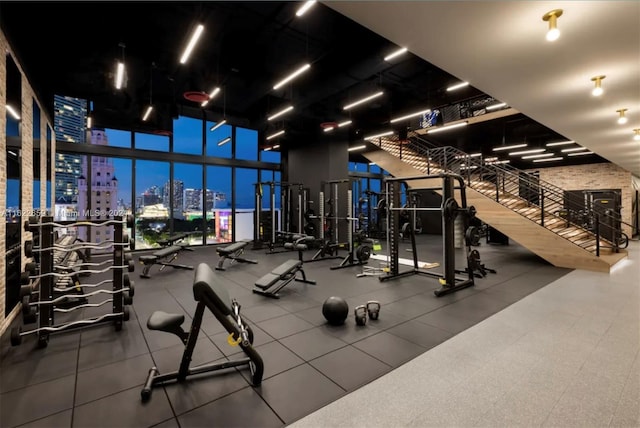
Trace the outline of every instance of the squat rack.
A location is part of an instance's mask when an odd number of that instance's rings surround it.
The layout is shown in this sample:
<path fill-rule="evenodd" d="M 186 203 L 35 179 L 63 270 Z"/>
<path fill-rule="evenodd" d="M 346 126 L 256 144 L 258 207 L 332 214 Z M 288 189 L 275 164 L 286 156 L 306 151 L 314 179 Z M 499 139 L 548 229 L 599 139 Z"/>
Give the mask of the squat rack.
<path fill-rule="evenodd" d="M 433 292 L 439 297 L 474 285 L 473 269 L 468 265 L 468 278 L 456 277 L 454 236 L 455 228 L 454 221 L 458 214 L 463 213 L 465 224 L 475 213 L 475 208 L 467 206 L 464 178 L 458 174 L 444 173 L 443 174 L 393 178 L 394 177 L 384 177 L 386 200 L 390 202 L 386 209 L 388 227 L 387 232 L 387 258 L 389 262 L 389 270 L 387 274 L 379 277 L 380 282 L 410 275 L 419 274 L 438 278 L 441 287 Z M 410 234 L 413 259 L 413 269 L 403 272 L 399 271 L 399 217 L 402 210 L 410 211 L 412 225 L 417 211 L 441 211 L 443 226 L 443 273 L 436 273 L 423 270 L 419 267 L 415 236 L 413 229 Z M 441 192 L 443 202 L 440 207 L 401 207 L 400 192 L 401 183 L 417 180 L 432 179 L 441 178 L 442 182 L 441 186 L 435 187 L 416 188 L 411 190 L 436 190 Z M 460 191 L 461 206 L 456 202 L 455 195 L 456 190 Z M 466 253 L 467 264 L 469 264 L 469 257 Z M 468 245 L 465 250 L 468 254 Z M 457 180 L 458 186 L 454 185 Z"/>

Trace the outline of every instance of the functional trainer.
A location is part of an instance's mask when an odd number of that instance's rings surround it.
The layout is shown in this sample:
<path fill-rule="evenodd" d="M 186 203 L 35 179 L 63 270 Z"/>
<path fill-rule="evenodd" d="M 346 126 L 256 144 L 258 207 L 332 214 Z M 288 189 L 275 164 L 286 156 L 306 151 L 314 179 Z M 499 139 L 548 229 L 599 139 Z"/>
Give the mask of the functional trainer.
<path fill-rule="evenodd" d="M 183 251 L 194 251 L 183 244 L 179 245 L 173 245 L 156 251 L 150 255 L 144 255 L 139 257 L 139 262 L 144 265 L 144 267 L 140 277 L 145 278 L 150 278 L 149 271 L 153 265 L 159 265 L 161 266 L 159 270 L 162 271 L 167 265 L 177 269 L 194 270 L 193 266 L 172 263 L 177 259 L 179 253 Z"/>
<path fill-rule="evenodd" d="M 244 252 L 245 247 L 249 244 L 249 241 L 240 241 L 221 248 L 216 248 L 216 251 L 220 258 L 217 265 L 215 269 L 218 270 L 225 270 L 224 263 L 227 259 L 231 260 L 231 265 L 235 262 L 255 264 L 259 263 L 255 260 L 247 259 L 241 256 Z"/>
<path fill-rule="evenodd" d="M 152 387 L 171 381 L 184 382 L 188 376 L 242 366 L 248 366 L 252 376 L 252 383 L 255 387 L 261 384 L 264 368 L 262 359 L 252 345 L 253 341 L 253 333 L 251 329 L 244 321 L 240 314 L 241 307 L 235 299 L 231 299 L 226 288 L 222 283 L 217 281 L 214 273 L 206 264 L 202 263 L 197 267 L 193 284 L 193 292 L 197 305 L 190 328 L 186 332 L 182 327 L 185 318 L 183 314 L 171 314 L 160 311 L 154 312 L 147 321 L 147 327 L 151 330 L 156 330 L 175 334 L 185 346 L 179 369 L 173 372 L 161 374 L 155 366 L 150 369 L 145 383 L 141 392 L 141 397 L 144 402 L 150 398 Z M 200 330 L 205 308 L 209 309 L 229 334 L 227 342 L 232 346 L 239 346 L 247 357 L 218 363 L 211 363 L 194 367 L 190 365 Z"/>

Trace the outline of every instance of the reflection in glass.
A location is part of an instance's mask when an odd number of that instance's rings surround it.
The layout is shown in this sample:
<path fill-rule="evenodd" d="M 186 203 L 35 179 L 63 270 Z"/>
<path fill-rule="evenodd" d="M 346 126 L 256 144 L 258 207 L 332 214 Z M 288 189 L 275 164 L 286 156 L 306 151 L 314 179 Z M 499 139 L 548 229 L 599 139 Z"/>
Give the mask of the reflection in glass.
<path fill-rule="evenodd" d="M 232 127 L 229 125 L 223 125 L 217 128 L 213 131 L 209 130 L 217 123 L 208 121 L 206 123 L 206 156 L 213 156 L 223 158 L 231 158 L 232 152 L 232 144 L 229 143 L 219 146 L 218 143 L 228 137 L 232 137 Z"/>
<path fill-rule="evenodd" d="M 232 208 L 232 185 L 231 181 L 232 175 L 232 171 L 231 167 L 214 166 L 207 166 L 206 173 L 206 188 L 212 192 L 213 196 L 213 202 L 211 208 L 207 210 L 207 238 L 206 243 L 209 244 L 232 241 L 231 230 Z"/>

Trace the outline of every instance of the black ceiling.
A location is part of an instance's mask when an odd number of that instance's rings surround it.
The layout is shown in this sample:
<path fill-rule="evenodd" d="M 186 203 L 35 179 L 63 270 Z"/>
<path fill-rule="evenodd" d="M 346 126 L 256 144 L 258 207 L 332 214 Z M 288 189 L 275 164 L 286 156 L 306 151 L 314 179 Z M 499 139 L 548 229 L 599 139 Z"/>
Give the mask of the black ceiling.
<path fill-rule="evenodd" d="M 353 123 L 348 132 L 350 140 L 361 139 L 365 134 L 389 128 L 389 118 L 419 109 L 457 103 L 483 94 L 472 87 L 449 93 L 445 88 L 459 79 L 409 53 L 388 62 L 382 58 L 398 47 L 322 4 L 316 4 L 302 18 L 295 15 L 302 2 L 184 2 L 0 2 L 0 22 L 15 53 L 48 112 L 53 112 L 53 94 L 67 95 L 92 101 L 95 126 L 146 131 L 171 131 L 172 119 L 182 111 L 199 111 L 200 105 L 184 98 L 186 91 L 208 92 L 218 85 L 223 91 L 205 107 L 213 121 L 225 116 L 239 125 L 258 129 L 264 135 L 282 128 L 287 130 L 284 144 L 313 141 L 322 136 L 320 124 L 351 119 Z M 472 151 L 484 145 L 508 141 L 546 141 L 563 138 L 522 114 L 475 125 L 461 132 L 440 134 L 434 141 Z M 204 24 L 205 30 L 189 61 L 182 66 L 178 59 L 197 23 Z M 385 92 L 382 97 L 349 113 L 341 109 L 345 104 L 380 89 Z M 273 84 L 308 61 L 310 70 L 279 90 L 273 90 Z M 127 83 L 124 89 L 116 90 L 113 83 L 116 61 L 123 58 L 127 68 Z M 267 116 L 289 104 L 295 105 L 294 111 L 274 123 L 266 121 Z M 140 121 L 150 98 L 157 110 L 148 123 Z"/>

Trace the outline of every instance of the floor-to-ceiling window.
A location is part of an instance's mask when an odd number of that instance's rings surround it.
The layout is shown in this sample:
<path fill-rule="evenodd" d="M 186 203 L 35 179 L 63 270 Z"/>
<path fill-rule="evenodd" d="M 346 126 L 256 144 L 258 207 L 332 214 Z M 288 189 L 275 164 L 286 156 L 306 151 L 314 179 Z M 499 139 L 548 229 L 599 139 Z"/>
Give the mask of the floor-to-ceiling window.
<path fill-rule="evenodd" d="M 165 190 L 169 185 L 169 162 L 142 160 L 135 160 L 135 205 L 136 249 L 159 247 L 157 241 L 168 237 L 170 233 L 170 214 L 168 198 L 170 192 Z"/>
<path fill-rule="evenodd" d="M 224 242 L 230 242 L 232 239 L 232 199 L 233 195 L 232 186 L 232 168 L 223 166 L 206 166 L 206 189 L 211 192 L 213 196 L 213 200 L 210 208 L 207 212 L 207 234 L 206 243 L 210 244 Z"/>

